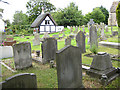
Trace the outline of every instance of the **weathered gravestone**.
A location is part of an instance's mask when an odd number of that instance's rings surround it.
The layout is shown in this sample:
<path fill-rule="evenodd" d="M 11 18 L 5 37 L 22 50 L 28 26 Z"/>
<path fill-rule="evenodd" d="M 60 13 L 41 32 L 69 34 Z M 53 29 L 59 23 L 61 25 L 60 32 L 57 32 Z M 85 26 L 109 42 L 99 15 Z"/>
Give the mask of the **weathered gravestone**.
<path fill-rule="evenodd" d="M 83 54 L 84 53 L 86 52 L 85 45 L 85 36 L 83 32 L 81 31 L 80 30 L 76 36 L 76 42 L 78 47 L 81 48 Z"/>
<path fill-rule="evenodd" d="M 40 38 L 38 33 L 35 33 L 34 36 L 33 42 L 33 46 L 38 45 L 40 45 Z"/>
<path fill-rule="evenodd" d="M 104 23 L 100 23 L 101 31 L 101 39 L 104 40 L 106 39 L 104 31 L 105 26 Z"/>
<path fill-rule="evenodd" d="M 31 44 L 28 42 L 22 42 L 18 44 L 14 44 L 13 47 L 14 58 L 15 68 L 18 69 L 22 69 L 32 66 L 32 62 L 31 49 Z"/>
<path fill-rule="evenodd" d="M 49 38 L 50 37 L 48 33 L 49 32 L 45 32 L 43 38 Z"/>
<path fill-rule="evenodd" d="M 93 19 L 90 19 L 89 23 L 88 21 L 88 26 L 90 26 L 94 24 L 94 23 Z"/>
<path fill-rule="evenodd" d="M 85 26 L 83 24 L 82 29 L 85 34 Z"/>
<path fill-rule="evenodd" d="M 37 82 L 36 75 L 32 73 L 21 73 L 23 74 L 18 74 L 11 77 L 10 77 L 4 81 L 0 83 L 1 86 L 2 84 L 2 89 L 3 89 L 7 88 L 5 89 L 10 88 L 17 88 L 15 89 L 21 88 L 25 88 L 23 89 L 27 88 L 25 89 L 29 88 L 27 89 L 32 88 L 37 89 Z"/>
<path fill-rule="evenodd" d="M 71 38 L 69 37 L 68 36 L 65 40 L 65 46 L 70 45 L 71 45 Z"/>
<path fill-rule="evenodd" d="M 69 46 L 67 46 L 56 52 L 56 58 L 57 72 L 58 84 L 58 88 L 81 88 L 83 87 L 82 82 L 82 64 L 81 57 L 81 53 L 78 47 L 67 45 Z"/>
<path fill-rule="evenodd" d="M 105 27 L 106 32 L 108 32 L 108 26 Z"/>
<path fill-rule="evenodd" d="M 73 27 L 71 25 L 70 30 L 70 32 L 73 32 Z"/>
<path fill-rule="evenodd" d="M 77 33 L 78 31 L 78 27 L 76 25 L 74 33 Z"/>
<path fill-rule="evenodd" d="M 97 46 L 98 47 L 97 35 L 97 31 L 95 26 L 93 24 L 90 28 L 89 34 L 90 40 L 90 48 L 94 47 L 92 46 Z"/>
<path fill-rule="evenodd" d="M 57 48 L 57 40 L 55 38 L 51 37 L 49 38 L 45 38 L 44 41 L 43 41 L 41 46 L 42 50 L 42 60 L 43 64 L 44 64 L 51 61 L 51 60 L 55 60 Z"/>
<path fill-rule="evenodd" d="M 117 72 L 117 68 L 116 70 L 112 65 L 111 58 L 110 60 L 110 55 L 104 52 L 97 52 L 99 53 L 94 56 L 90 69 L 87 71 L 87 74 L 93 77 L 94 77 L 98 78 L 102 80 L 102 79 L 106 79 L 104 80 L 106 81 L 101 81 L 102 84 L 108 83 L 109 82 L 117 77 L 119 75 L 115 72 Z M 103 75 L 106 77 L 106 78 L 103 77 Z"/>

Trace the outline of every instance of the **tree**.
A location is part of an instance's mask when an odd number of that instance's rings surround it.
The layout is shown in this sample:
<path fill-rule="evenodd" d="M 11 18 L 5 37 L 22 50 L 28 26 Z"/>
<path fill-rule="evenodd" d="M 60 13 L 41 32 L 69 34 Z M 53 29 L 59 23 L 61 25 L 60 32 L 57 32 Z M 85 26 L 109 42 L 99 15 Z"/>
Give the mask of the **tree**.
<path fill-rule="evenodd" d="M 91 13 L 91 18 L 94 19 L 95 23 L 99 23 L 100 25 L 100 22 L 104 22 L 105 20 L 105 16 L 102 12 L 100 8 L 94 8 L 94 9 Z"/>
<path fill-rule="evenodd" d="M 43 7 L 45 12 L 51 12 L 55 10 L 56 9 L 54 5 L 52 4 L 47 0 L 30 0 L 29 3 L 28 1 L 26 5 L 27 9 L 27 13 L 29 16 L 29 22 L 31 22 L 31 23 L 36 19 L 38 15 L 40 15 L 42 11 L 42 7 Z"/>
<path fill-rule="evenodd" d="M 102 6 L 100 7 L 99 7 L 103 13 L 105 17 L 105 20 L 104 22 L 107 26 L 108 24 L 109 13 L 107 9 Z"/>
<path fill-rule="evenodd" d="M 6 19 L 8 20 L 5 20 L 5 21 L 7 25 L 8 28 L 11 24 L 10 21 L 11 20 Z"/>
<path fill-rule="evenodd" d="M 120 26 L 120 3 L 118 3 L 118 5 L 116 9 L 116 17 L 118 25 L 119 28 Z"/>
<path fill-rule="evenodd" d="M 87 15 L 86 13 L 84 17 L 85 21 L 85 25 L 86 24 L 91 20 L 89 19 L 92 19 L 90 11 Z"/>
<path fill-rule="evenodd" d="M 28 16 L 21 11 L 16 11 L 13 17 L 13 23 L 11 24 L 16 25 L 25 25 L 29 24 L 28 20 Z"/>
<path fill-rule="evenodd" d="M 77 7 L 73 1 L 72 3 L 69 3 L 71 4 L 67 7 L 63 9 L 60 9 L 56 12 L 54 14 L 52 13 L 53 18 L 54 18 L 58 25 L 64 25 L 66 28 L 66 26 L 70 26 L 83 25 L 83 21 L 82 23 L 83 19 L 82 11 L 78 10 L 78 5 Z"/>

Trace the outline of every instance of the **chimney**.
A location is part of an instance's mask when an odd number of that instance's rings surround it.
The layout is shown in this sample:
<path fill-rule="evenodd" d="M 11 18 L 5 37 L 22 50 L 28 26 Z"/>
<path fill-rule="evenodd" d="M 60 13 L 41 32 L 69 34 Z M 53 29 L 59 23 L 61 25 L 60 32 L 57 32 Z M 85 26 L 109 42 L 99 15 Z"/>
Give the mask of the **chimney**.
<path fill-rule="evenodd" d="M 42 13 L 40 14 L 44 14 L 44 7 L 42 7 Z"/>

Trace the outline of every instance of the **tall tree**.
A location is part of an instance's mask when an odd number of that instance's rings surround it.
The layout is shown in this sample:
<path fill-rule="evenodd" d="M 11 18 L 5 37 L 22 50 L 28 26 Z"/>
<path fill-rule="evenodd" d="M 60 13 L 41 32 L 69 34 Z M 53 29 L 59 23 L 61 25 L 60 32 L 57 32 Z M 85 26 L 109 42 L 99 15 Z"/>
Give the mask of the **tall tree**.
<path fill-rule="evenodd" d="M 83 18 L 82 11 L 78 10 L 78 5 L 77 7 L 73 1 L 72 3 L 69 3 L 71 4 L 67 7 L 63 9 L 59 9 L 58 11 L 53 14 L 52 15 L 55 20 L 56 21 L 58 25 L 62 25 L 67 26 L 68 25 L 69 26 L 82 25 L 83 24 L 82 20 L 83 22 Z"/>
<path fill-rule="evenodd" d="M 28 18 L 28 16 L 21 11 L 16 11 L 13 17 L 13 23 L 11 24 L 16 25 L 27 25 L 29 23 Z"/>
<path fill-rule="evenodd" d="M 120 3 L 119 3 L 116 9 L 116 17 L 118 25 L 119 28 L 120 26 Z"/>
<path fill-rule="evenodd" d="M 105 18 L 105 16 L 101 10 L 100 8 L 94 8 L 92 12 L 91 13 L 91 18 L 94 19 L 95 22 L 97 23 L 104 22 Z"/>
<path fill-rule="evenodd" d="M 103 13 L 105 17 L 105 20 L 104 22 L 107 26 L 108 24 L 109 13 L 107 9 L 102 6 L 100 7 L 99 7 Z"/>
<path fill-rule="evenodd" d="M 42 11 L 42 6 L 44 8 L 44 12 L 51 12 L 55 10 L 56 9 L 54 5 L 49 2 L 49 0 L 31 0 L 29 1 L 28 1 L 26 5 L 27 9 L 27 12 L 29 16 L 29 20 L 31 23 L 36 19 L 38 15 L 40 15 Z"/>

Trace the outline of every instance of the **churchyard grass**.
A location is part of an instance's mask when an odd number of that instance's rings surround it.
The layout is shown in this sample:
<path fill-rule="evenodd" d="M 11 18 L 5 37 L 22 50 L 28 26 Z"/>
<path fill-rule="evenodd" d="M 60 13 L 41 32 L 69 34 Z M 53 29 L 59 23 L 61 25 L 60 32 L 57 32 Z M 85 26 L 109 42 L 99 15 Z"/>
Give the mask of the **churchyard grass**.
<path fill-rule="evenodd" d="M 7 78 L 16 74 L 21 73 L 35 73 L 37 77 L 37 84 L 38 88 L 56 88 L 58 87 L 57 76 L 57 72 L 55 68 L 51 69 L 50 68 L 49 64 L 47 64 L 43 65 L 38 63 L 32 62 L 32 64 L 33 66 L 29 68 L 22 70 L 17 70 L 17 72 L 13 73 L 5 67 L 2 64 L 2 73 L 3 77 L 2 78 L 3 81 Z M 97 79 L 91 78 L 87 75 L 86 75 L 84 76 L 83 77 L 83 85 L 87 88 L 102 88 L 101 84 L 99 84 L 99 81 Z M 17 40 L 17 43 L 27 41 L 31 43 L 31 46 L 32 50 L 40 50 L 41 53 L 41 44 L 36 46 L 33 46 L 32 39 L 33 41 L 34 36 L 24 36 L 24 38 L 18 37 L 14 37 L 14 40 Z M 93 59 L 94 58 L 83 56 L 86 54 L 88 54 L 92 52 L 89 49 L 90 45 L 87 44 L 87 38 L 86 40 L 86 53 L 84 54 L 82 54 L 82 64 L 92 65 L 91 64 L 91 63 Z M 98 51 L 101 52 L 105 52 L 116 55 L 117 53 L 118 55 L 118 51 L 117 49 L 109 48 L 101 46 L 99 46 Z M 118 78 L 115 80 L 107 86 L 105 87 L 108 88 L 116 88 L 119 83 L 118 82 L 118 81 L 120 78 Z M 58 41 L 58 50 L 59 50 L 65 46 L 65 41 L 66 40 L 62 39 Z M 117 37 L 119 36 L 117 36 L 109 38 L 105 41 L 116 42 L 117 42 L 118 38 Z M 120 66 L 120 62 L 116 61 L 111 60 L 113 61 L 112 62 L 113 66 L 117 68 L 119 63 Z M 66 37 L 70 34 L 70 30 L 68 28 L 64 28 L 66 29 L 65 33 Z M 74 38 L 71 42 L 72 45 L 75 46 L 76 46 L 76 42 Z M 14 64 L 12 62 L 10 65 L 11 68 L 14 68 Z M 109 32 L 105 32 L 105 34 L 111 34 L 110 31 L 110 26 L 109 28 Z M 56 33 L 52 34 L 49 35 L 51 36 L 55 34 L 59 34 L 59 36 L 62 36 L 62 34 Z M 90 33 L 89 32 L 89 31 L 87 27 L 85 27 L 86 32 Z M 118 27 L 113 27 L 113 30 L 116 30 L 117 28 Z M 13 61 L 13 58 L 6 58 L 9 59 L 12 61 Z M 43 37 L 43 35 L 40 35 L 40 37 Z M 2 61 L 3 61 L 7 59 L 2 59 Z M 6 62 L 7 65 L 10 62 Z M 85 73 L 85 70 L 83 70 L 83 73 Z M 30 39 L 27 39 L 28 38 Z"/>

